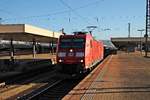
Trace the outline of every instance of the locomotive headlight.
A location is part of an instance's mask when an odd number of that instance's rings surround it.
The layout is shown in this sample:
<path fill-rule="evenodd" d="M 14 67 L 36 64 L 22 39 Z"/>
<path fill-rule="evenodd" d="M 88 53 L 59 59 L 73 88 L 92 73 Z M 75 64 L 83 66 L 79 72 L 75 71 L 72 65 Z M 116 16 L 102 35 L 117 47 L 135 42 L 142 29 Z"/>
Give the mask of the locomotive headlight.
<path fill-rule="evenodd" d="M 61 58 L 60 60 L 59 58 L 59 62 L 62 62 Z"/>
<path fill-rule="evenodd" d="M 73 49 L 68 50 L 71 52 L 73 52 Z"/>
<path fill-rule="evenodd" d="M 83 60 L 80 60 L 80 62 L 83 62 Z"/>
<path fill-rule="evenodd" d="M 85 66 L 86 69 L 88 69 L 88 66 Z"/>
<path fill-rule="evenodd" d="M 64 52 L 59 52 L 58 55 L 58 57 L 66 57 L 66 53 Z"/>
<path fill-rule="evenodd" d="M 84 55 L 84 53 L 82 52 L 76 52 L 76 57 L 83 57 Z"/>

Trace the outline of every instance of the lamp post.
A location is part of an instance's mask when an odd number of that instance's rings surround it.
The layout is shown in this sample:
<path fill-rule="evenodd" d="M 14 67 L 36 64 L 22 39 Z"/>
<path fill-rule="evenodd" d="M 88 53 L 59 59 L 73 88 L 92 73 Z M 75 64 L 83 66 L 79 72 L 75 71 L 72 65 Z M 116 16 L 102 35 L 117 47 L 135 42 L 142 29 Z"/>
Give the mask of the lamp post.
<path fill-rule="evenodd" d="M 0 24 L 2 24 L 2 18 L 0 18 Z"/>
<path fill-rule="evenodd" d="M 54 53 L 54 31 L 52 34 L 52 40 L 51 44 L 52 50 L 52 56 Z"/>
<path fill-rule="evenodd" d="M 142 53 L 142 32 L 146 30 L 143 29 L 138 29 L 140 30 L 136 30 L 140 32 L 140 50 Z"/>
<path fill-rule="evenodd" d="M 131 32 L 130 34 L 131 27 L 131 23 L 128 23 L 128 38 L 130 38 L 130 37 Z"/>

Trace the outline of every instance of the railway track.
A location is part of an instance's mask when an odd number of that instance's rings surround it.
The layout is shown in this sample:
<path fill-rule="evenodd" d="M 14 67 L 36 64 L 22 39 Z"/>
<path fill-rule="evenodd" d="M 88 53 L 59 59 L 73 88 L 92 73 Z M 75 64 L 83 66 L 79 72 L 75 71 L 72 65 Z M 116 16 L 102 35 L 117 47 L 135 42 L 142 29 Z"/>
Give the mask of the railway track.
<path fill-rule="evenodd" d="M 23 96 L 17 98 L 17 100 L 31 100 L 36 98 L 43 93 L 56 85 L 62 82 L 62 80 L 51 80 L 51 82 L 44 86 L 34 91 L 30 92 L 30 93 Z"/>
<path fill-rule="evenodd" d="M 56 82 L 52 82 L 48 84 L 44 87 L 43 87 L 40 89 L 32 92 L 26 95 L 19 98 L 17 99 L 20 100 L 48 100 L 55 99 L 57 100 L 62 98 L 63 97 L 78 84 L 84 77 L 83 77 L 79 79 L 66 79 L 54 80 L 52 80 Z"/>
<path fill-rule="evenodd" d="M 0 89 L 0 93 L 2 93 L 6 91 L 8 91 L 12 89 L 14 89 L 20 86 L 19 84 L 27 84 L 31 82 L 34 82 L 36 80 L 41 81 L 39 80 L 41 76 L 42 77 L 50 74 L 49 72 L 46 73 L 45 73 L 41 75 L 36 76 L 32 76 L 32 78 L 29 78 L 25 79 L 24 77 L 24 81 L 20 80 L 19 81 L 7 84 L 6 84 L 1 88 Z M 29 76 L 28 75 L 28 77 L 29 77 Z M 18 85 L 17 86 L 17 84 L 18 84 Z"/>
<path fill-rule="evenodd" d="M 47 70 L 47 72 L 45 71 L 41 74 L 40 74 L 41 71 L 38 72 L 40 73 L 36 73 L 37 74 L 33 73 L 33 74 L 28 76 L 27 78 L 27 76 L 17 77 L 17 78 L 10 81 L 7 81 L 5 85 L 2 87 L 0 87 L 0 99 L 5 99 L 13 97 L 16 95 L 17 95 L 25 91 L 28 92 L 30 92 L 26 90 L 30 89 L 31 92 L 32 89 L 30 88 L 33 88 L 33 90 L 43 86 L 47 84 L 43 82 L 45 81 L 45 82 L 51 78 L 53 74 L 51 73 L 55 73 L 55 70 L 48 72 L 50 70 Z M 17 79 L 21 79 L 22 80 L 17 80 Z M 47 77 L 48 76 L 50 77 Z"/>
<path fill-rule="evenodd" d="M 86 75 L 83 77 L 77 80 L 71 79 L 63 79 L 59 77 L 59 78 L 55 76 L 56 74 L 56 73 L 54 70 L 52 74 L 52 72 L 39 74 L 41 75 L 36 74 L 37 76 L 31 78 L 24 81 L 19 81 L 10 83 L 5 85 L 4 89 L 0 88 L 0 97 L 5 95 L 1 95 L 3 94 L 15 92 L 17 91 L 17 93 L 13 95 L 9 96 L 7 96 L 7 98 L 12 99 L 16 99 L 16 98 L 20 100 L 27 100 L 25 99 L 34 100 L 52 99 L 61 99 L 63 97 L 79 83 Z M 24 86 L 19 86 L 22 85 Z M 13 92 L 8 92 L 11 91 Z M 50 76 L 51 75 L 53 76 Z"/>
<path fill-rule="evenodd" d="M 83 75 L 82 74 L 82 78 L 79 74 L 79 76 L 74 76 L 74 79 L 73 77 L 68 79 L 54 80 L 55 82 L 47 84 L 46 86 L 41 88 L 41 89 L 34 91 L 30 92 L 32 93 L 27 94 L 24 96 L 17 98 L 20 100 L 54 100 L 52 99 L 58 100 L 62 99 L 65 95 L 75 87 L 82 79 L 86 77 L 89 73 L 87 73 Z M 99 64 L 100 63 L 96 64 L 94 68 L 99 65 Z M 57 79 L 56 77 L 55 79 Z"/>
<path fill-rule="evenodd" d="M 89 73 L 87 73 L 85 74 L 81 77 L 79 74 L 79 76 L 75 76 L 75 78 L 67 79 L 65 79 L 60 82 L 59 83 L 47 88 L 48 89 L 45 89 L 37 94 L 38 95 L 31 96 L 33 97 L 28 100 L 60 100 L 68 93 L 77 85 L 78 85 L 80 81 L 86 77 Z M 93 71 L 98 65 L 102 62 L 100 62 L 98 63 L 93 66 Z"/>

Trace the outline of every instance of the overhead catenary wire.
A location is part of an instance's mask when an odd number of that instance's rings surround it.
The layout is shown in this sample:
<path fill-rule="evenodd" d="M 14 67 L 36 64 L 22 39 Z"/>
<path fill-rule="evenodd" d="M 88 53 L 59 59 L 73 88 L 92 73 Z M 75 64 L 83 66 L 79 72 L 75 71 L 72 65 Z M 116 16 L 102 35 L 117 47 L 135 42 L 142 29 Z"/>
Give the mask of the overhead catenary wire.
<path fill-rule="evenodd" d="M 36 18 L 43 17 L 47 17 L 57 15 L 66 13 L 70 12 L 70 8 L 68 11 L 68 9 L 66 10 L 58 11 L 51 13 L 50 13 L 39 15 L 26 16 L 22 17 L 10 18 L 4 18 L 6 19 L 3 18 L 4 21 L 10 20 L 14 20 L 25 19 Z M 89 7 L 90 6 L 94 5 L 101 1 L 104 1 L 102 0 L 98 0 L 93 2 L 77 7 L 72 10 L 78 10 Z M 7 12 L 6 12 L 4 13 L 9 13 Z"/>
<path fill-rule="evenodd" d="M 23 22 L 25 20 L 25 21 L 29 21 L 30 19 L 30 23 L 34 23 L 31 21 L 34 21 L 36 23 L 41 23 L 41 21 L 46 21 L 44 22 L 48 21 L 46 22 L 52 21 L 58 19 L 58 18 L 53 19 L 53 16 L 63 14 L 70 12 L 75 14 L 77 13 L 75 13 L 69 8 L 70 9 L 65 9 L 61 11 L 58 11 L 50 13 L 40 15 L 28 16 L 21 17 L 11 18 L 13 17 L 8 18 L 4 17 L 6 18 L 2 18 L 1 22 L 8 22 L 9 24 L 10 19 L 13 23 L 14 21 L 17 22 L 20 20 L 20 22 Z M 106 21 L 110 19 L 124 20 L 135 19 L 140 19 L 141 17 L 145 17 L 143 16 L 122 16 L 124 15 L 117 16 L 113 15 L 115 16 L 108 16 L 105 15 L 101 16 L 97 16 L 97 18 L 93 17 L 91 18 L 95 20 L 90 20 L 90 22 L 95 21 L 101 25 L 98 25 L 102 28 L 101 26 L 103 25 L 103 21 L 105 23 L 104 21 Z M 71 7 L 73 6 L 70 6 L 74 11 L 78 13 L 78 10 L 94 5 L 98 3 L 99 2 L 104 1 L 102 0 L 98 0 L 96 1 L 92 1 L 86 4 L 73 8 Z M 68 18 L 64 18 L 64 20 L 67 20 L 70 24 L 71 26 L 73 21 L 76 22 L 78 21 L 76 20 L 80 19 L 80 17 L 79 15 L 77 19 L 70 16 Z M 83 21 L 85 21 L 87 24 L 87 21 L 89 22 L 88 18 L 84 18 Z M 98 30 L 102 31 L 104 30 L 100 29 Z M 5 12 L 5 14 L 6 13 L 8 12 Z M 63 19 L 62 16 L 61 18 Z M 64 1 L 66 0 L 62 0 Z M 3 11 L 0 12 L 3 12 L 4 13 Z M 82 15 L 81 17 L 83 17 Z M 23 21 L 22 20 L 23 18 Z"/>
<path fill-rule="evenodd" d="M 0 7 L 0 12 L 3 13 L 4 13 L 10 16 L 16 16 L 16 15 L 20 17 L 21 17 L 18 13 L 16 14 L 13 12 L 6 10 L 5 10 L 1 8 Z M 4 17 L 2 21 L 3 23 L 4 21 Z"/>
<path fill-rule="evenodd" d="M 49 17 L 62 14 L 67 13 L 71 11 L 69 7 L 69 11 L 68 9 L 60 11 L 58 11 L 50 13 L 40 15 L 26 16 L 22 17 L 10 18 L 3 18 L 2 22 L 6 22 L 7 20 L 7 22 L 15 20 L 15 21 L 19 20 L 28 19 L 36 18 Z M 76 10 L 79 10 L 93 5 L 97 4 L 102 1 L 105 1 L 103 0 L 96 0 L 98 1 L 91 2 L 81 6 L 74 8 L 73 9 L 76 13 Z M 119 17 L 119 19 L 125 19 L 123 18 L 129 19 L 133 18 L 134 19 L 138 17 L 141 18 L 141 16 L 120 16 L 116 16 L 117 20 L 118 18 Z M 104 16 L 102 16 L 97 19 L 100 21 L 100 19 L 104 20 L 108 17 Z M 90 22 L 89 21 L 87 18 L 83 18 L 81 15 L 82 18 L 80 19 L 82 19 L 86 22 Z M 2 9 L 3 10 L 0 9 L 1 12 L 4 12 L 8 14 L 12 14 L 7 11 L 5 11 Z M 71 23 L 71 18 L 69 18 L 68 19 Z M 115 18 L 115 16 L 112 17 Z M 111 16 L 110 18 L 112 18 Z"/>
<path fill-rule="evenodd" d="M 86 18 L 82 16 L 77 12 L 75 11 L 77 10 L 75 10 L 71 7 L 65 2 L 63 0 L 59 0 L 62 4 L 68 8 L 76 15 L 86 22 L 87 24 L 91 24 L 88 20 L 84 19 Z"/>

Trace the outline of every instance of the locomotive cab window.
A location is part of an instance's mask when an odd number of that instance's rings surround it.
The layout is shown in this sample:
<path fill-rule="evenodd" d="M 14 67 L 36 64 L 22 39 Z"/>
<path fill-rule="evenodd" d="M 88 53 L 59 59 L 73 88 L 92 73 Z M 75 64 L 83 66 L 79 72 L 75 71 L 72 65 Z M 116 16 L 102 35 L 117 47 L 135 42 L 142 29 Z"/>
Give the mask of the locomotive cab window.
<path fill-rule="evenodd" d="M 73 40 L 69 39 L 61 39 L 60 42 L 60 48 L 70 48 L 71 42 Z"/>
<path fill-rule="evenodd" d="M 60 40 L 60 48 L 71 48 L 69 47 L 74 48 L 83 48 L 84 46 L 84 39 L 82 38 L 64 38 Z"/>
<path fill-rule="evenodd" d="M 73 43 L 72 43 L 74 48 L 83 48 L 84 46 L 84 39 L 82 38 L 75 38 L 74 40 L 73 38 Z"/>

